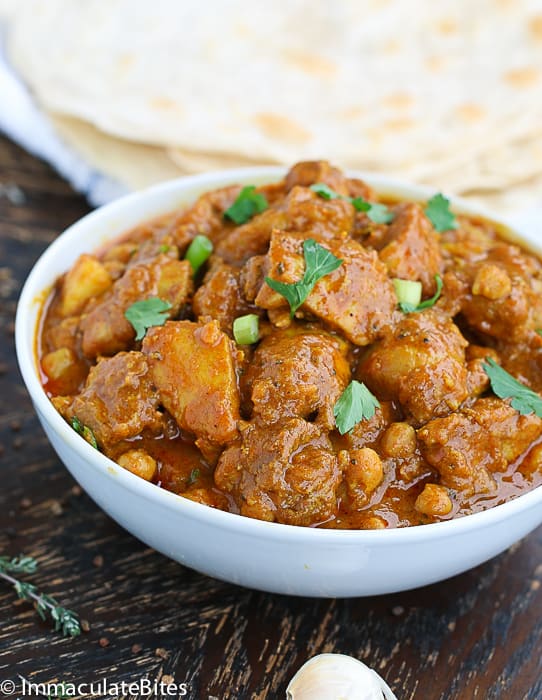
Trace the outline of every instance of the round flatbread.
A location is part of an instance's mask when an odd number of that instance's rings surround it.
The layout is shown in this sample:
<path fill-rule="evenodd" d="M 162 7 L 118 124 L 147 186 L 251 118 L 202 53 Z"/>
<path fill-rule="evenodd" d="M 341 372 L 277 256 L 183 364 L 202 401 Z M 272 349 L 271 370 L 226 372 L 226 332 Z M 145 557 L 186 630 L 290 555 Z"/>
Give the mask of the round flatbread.
<path fill-rule="evenodd" d="M 440 0 L 346 0 L 336 3 L 316 3 L 303 0 L 275 3 L 216 0 L 155 0 L 86 0 L 24 0 L 13 13 L 8 55 L 48 109 L 89 121 L 103 131 L 125 139 L 177 149 L 192 154 L 225 160 L 231 156 L 242 161 L 284 163 L 306 158 L 328 158 L 343 166 L 417 174 L 426 180 L 433 169 L 451 169 L 542 128 L 542 13 L 539 0 Z M 503 169 L 514 167 L 507 159 Z"/>

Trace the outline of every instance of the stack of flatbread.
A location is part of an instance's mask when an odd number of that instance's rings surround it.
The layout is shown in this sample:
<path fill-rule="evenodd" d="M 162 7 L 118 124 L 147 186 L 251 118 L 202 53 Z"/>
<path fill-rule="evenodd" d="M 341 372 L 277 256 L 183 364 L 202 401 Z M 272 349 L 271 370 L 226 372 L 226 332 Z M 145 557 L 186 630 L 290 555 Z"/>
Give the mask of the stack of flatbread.
<path fill-rule="evenodd" d="M 231 0 L 2 0 L 9 13 L 7 47 L 9 60 L 29 86 L 65 140 L 101 170 L 136 188 L 177 175 L 252 164 L 288 164 L 301 159 L 325 158 L 342 167 L 377 171 L 426 183 L 498 206 L 517 207 L 542 196 L 542 0 L 340 0 L 336 2 Z"/>

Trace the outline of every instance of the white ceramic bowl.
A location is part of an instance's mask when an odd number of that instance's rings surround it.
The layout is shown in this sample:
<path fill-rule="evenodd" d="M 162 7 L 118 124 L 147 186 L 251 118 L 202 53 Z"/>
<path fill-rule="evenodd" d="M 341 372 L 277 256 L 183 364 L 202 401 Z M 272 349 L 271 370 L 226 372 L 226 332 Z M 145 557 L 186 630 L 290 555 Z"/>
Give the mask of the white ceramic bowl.
<path fill-rule="evenodd" d="M 209 575 L 241 585 L 278 593 L 327 597 L 365 596 L 400 591 L 446 579 L 492 558 L 542 523 L 542 486 L 510 502 L 473 515 L 441 523 L 391 530 L 357 531 L 314 529 L 264 522 L 216 510 L 168 492 L 129 473 L 90 446 L 66 424 L 49 401 L 39 381 L 34 348 L 37 318 L 44 291 L 84 252 L 91 252 L 131 227 L 157 215 L 191 203 L 202 192 L 233 183 L 258 184 L 278 180 L 285 173 L 281 168 L 261 167 L 220 172 L 175 180 L 121 199 L 90 214 L 66 230 L 41 256 L 26 282 L 19 303 L 16 322 L 16 343 L 19 366 L 42 425 L 60 459 L 93 500 L 121 525 L 145 543 L 182 564 Z M 433 194 L 431 190 L 398 182 L 382 176 L 353 173 L 367 180 L 378 192 L 424 200 Z M 485 214 L 460 200 L 452 200 L 456 212 Z M 517 235 L 533 249 L 535 243 Z"/>

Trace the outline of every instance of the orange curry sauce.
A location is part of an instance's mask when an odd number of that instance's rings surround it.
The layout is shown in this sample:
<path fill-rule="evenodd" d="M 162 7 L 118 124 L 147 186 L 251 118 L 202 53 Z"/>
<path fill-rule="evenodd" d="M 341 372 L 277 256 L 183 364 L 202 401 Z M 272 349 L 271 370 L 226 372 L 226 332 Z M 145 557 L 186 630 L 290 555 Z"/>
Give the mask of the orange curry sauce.
<path fill-rule="evenodd" d="M 281 183 L 256 188 L 266 198 L 267 207 L 238 225 L 223 215 L 242 191 L 235 185 L 203 195 L 192 207 L 141 225 L 93 255 L 83 255 L 56 284 L 44 304 L 36 343 L 43 387 L 66 421 L 87 428 L 101 451 L 126 468 L 168 490 L 207 505 L 261 519 L 297 525 L 363 529 L 414 525 L 448 519 L 482 510 L 519 496 L 542 482 L 542 420 L 533 414 L 522 415 L 493 393 L 483 365 L 489 357 L 536 393 L 542 390 L 542 267 L 536 256 L 509 242 L 500 226 L 478 217 L 457 216 L 455 228 L 438 232 L 422 204 L 379 198 L 363 181 L 350 179 L 324 162 L 296 164 Z M 292 285 L 304 273 L 303 242 L 310 239 L 342 261 L 340 267 L 320 278 L 291 319 L 287 300 L 266 283 L 266 277 Z M 342 436 L 335 427 L 335 405 L 352 380 L 364 384 L 381 405 Z M 141 342 L 124 314 L 132 304 L 145 299 L 162 299 L 168 303 L 167 322 L 148 328 Z M 400 308 L 392 279 L 421 282 L 424 301 L 435 295 L 438 275 L 444 284 L 440 296 L 428 309 L 406 313 Z M 196 235 L 204 235 L 213 243 L 213 253 L 195 276 L 184 254 Z M 241 346 L 234 340 L 233 320 L 250 313 L 259 316 L 259 341 Z M 352 204 L 353 199 L 386 204 L 391 220 L 378 222 Z M 327 199 L 310 187 L 324 182 L 335 195 Z"/>

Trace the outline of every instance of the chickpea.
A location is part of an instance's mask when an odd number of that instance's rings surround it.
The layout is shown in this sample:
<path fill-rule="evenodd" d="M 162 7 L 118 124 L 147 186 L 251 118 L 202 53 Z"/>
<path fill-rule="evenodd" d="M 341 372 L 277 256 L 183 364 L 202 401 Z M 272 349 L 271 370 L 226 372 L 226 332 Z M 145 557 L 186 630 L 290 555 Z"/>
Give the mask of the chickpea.
<path fill-rule="evenodd" d="M 482 264 L 477 272 L 472 287 L 472 293 L 475 295 L 480 295 L 492 300 L 497 300 L 507 296 L 511 293 L 512 287 L 512 283 L 510 278 L 506 271 L 502 268 L 492 264 Z"/>
<path fill-rule="evenodd" d="M 417 442 L 415 429 L 407 423 L 403 422 L 397 422 L 391 424 L 382 436 L 380 445 L 383 456 L 392 457 L 407 458 L 415 453 Z"/>
<path fill-rule="evenodd" d="M 289 310 L 281 309 L 270 309 L 268 312 L 268 317 L 272 324 L 278 328 L 285 328 L 289 327 L 292 323 Z"/>
<path fill-rule="evenodd" d="M 360 529 L 385 529 L 387 526 L 387 524 L 383 517 L 377 515 L 373 515 L 365 518 L 360 521 L 359 525 Z"/>
<path fill-rule="evenodd" d="M 350 458 L 346 470 L 346 481 L 348 490 L 351 495 L 356 494 L 361 490 L 366 494 L 372 493 L 383 480 L 383 467 L 382 462 L 378 454 L 372 448 L 362 448 L 357 450 L 351 450 L 349 453 Z"/>
<path fill-rule="evenodd" d="M 420 493 L 415 502 L 415 509 L 419 512 L 429 516 L 443 516 L 447 515 L 451 512 L 453 505 L 447 489 L 440 485 L 430 483 L 425 485 L 423 491 Z"/>
<path fill-rule="evenodd" d="M 117 461 L 119 465 L 136 475 L 148 481 L 152 480 L 156 474 L 157 470 L 157 464 L 155 459 L 144 450 L 140 449 L 133 449 L 122 454 Z"/>

